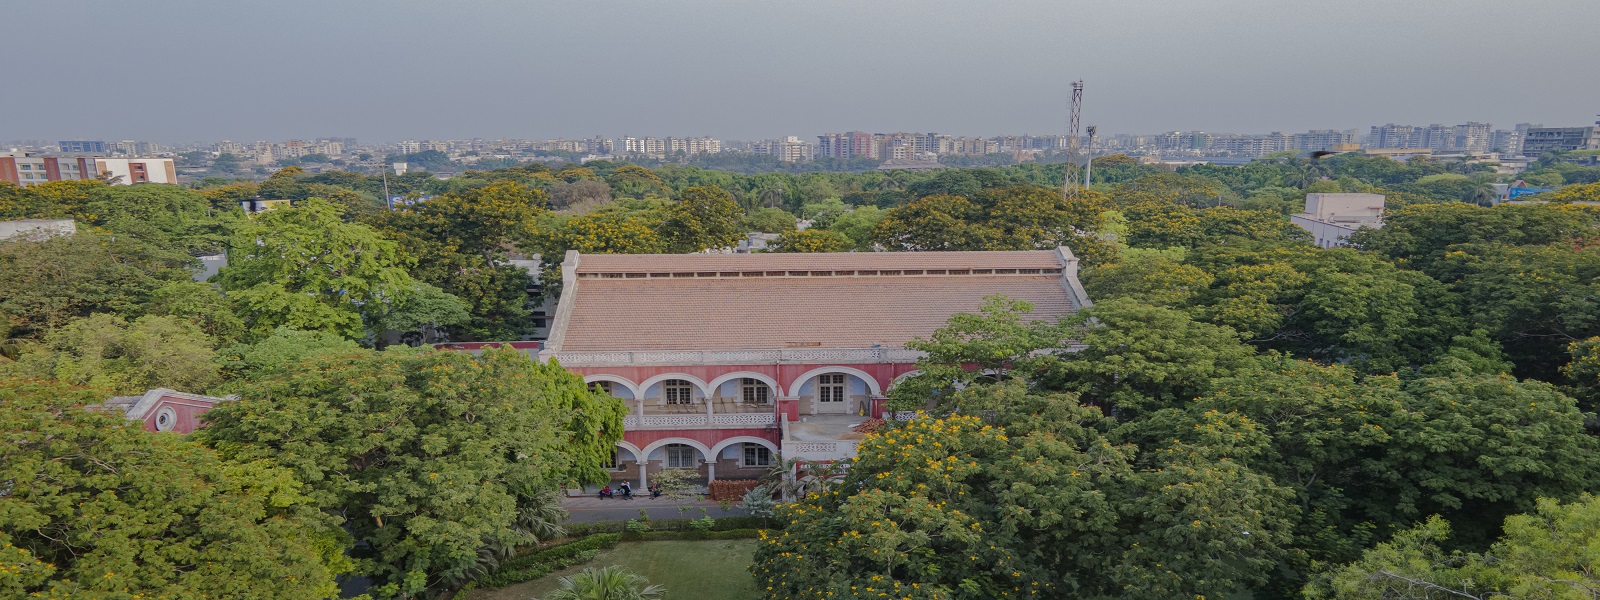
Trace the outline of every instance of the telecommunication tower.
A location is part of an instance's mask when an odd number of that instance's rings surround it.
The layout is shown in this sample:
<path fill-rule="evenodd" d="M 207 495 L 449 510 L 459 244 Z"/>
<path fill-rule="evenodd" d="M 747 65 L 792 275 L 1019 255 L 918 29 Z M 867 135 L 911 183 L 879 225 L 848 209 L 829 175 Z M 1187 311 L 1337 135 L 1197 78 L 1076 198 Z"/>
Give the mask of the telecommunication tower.
<path fill-rule="evenodd" d="M 1072 83 L 1072 91 L 1070 105 L 1070 113 L 1067 137 L 1068 160 L 1065 164 L 1066 174 L 1063 194 L 1065 199 L 1071 199 L 1076 197 L 1079 191 L 1079 182 L 1077 169 L 1079 157 L 1079 134 L 1081 103 L 1083 88 L 1083 81 L 1079 80 Z"/>

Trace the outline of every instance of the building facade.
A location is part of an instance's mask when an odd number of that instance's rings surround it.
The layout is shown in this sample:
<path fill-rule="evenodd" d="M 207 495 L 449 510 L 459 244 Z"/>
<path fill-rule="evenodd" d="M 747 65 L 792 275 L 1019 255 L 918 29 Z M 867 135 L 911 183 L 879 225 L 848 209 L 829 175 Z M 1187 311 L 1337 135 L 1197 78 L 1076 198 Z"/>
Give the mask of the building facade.
<path fill-rule="evenodd" d="M 1381 228 L 1386 197 L 1379 194 L 1351 193 L 1313 193 L 1306 196 L 1305 213 L 1291 215 L 1291 222 L 1310 232 L 1317 247 L 1328 248 L 1345 245 L 1350 235 L 1362 228 Z"/>
<path fill-rule="evenodd" d="M 167 158 L 147 158 L 143 159 L 127 158 L 94 158 L 96 169 L 100 176 L 108 178 L 115 183 L 125 185 L 148 183 L 177 184 L 178 180 L 173 159 Z"/>
<path fill-rule="evenodd" d="M 221 398 L 180 392 L 163 388 L 155 388 L 139 396 L 117 396 L 107 401 L 99 408 L 119 411 L 132 421 L 141 422 L 144 429 L 153 432 L 171 432 L 181 434 L 191 433 L 201 427 L 200 417 L 216 403 L 236 399 L 232 396 Z"/>
<path fill-rule="evenodd" d="M 1587 150 L 1600 150 L 1600 121 L 1595 126 L 1583 127 L 1535 127 L 1527 129 L 1522 144 L 1523 155 L 1536 158 L 1548 152 L 1556 150 L 1574 151 Z"/>
<path fill-rule="evenodd" d="M 0 152 L 0 181 L 27 186 L 53 181 L 74 180 L 90 180 L 98 178 L 97 159 L 89 157 L 54 157 L 38 156 L 28 152 Z"/>
<path fill-rule="evenodd" d="M 915 372 L 920 353 L 904 347 L 909 340 L 928 337 L 954 314 L 977 311 L 988 296 L 1001 295 L 1030 301 L 1035 307 L 1030 319 L 1058 319 L 1091 304 L 1077 279 L 1078 262 L 1069 249 L 1046 251 L 792 254 L 595 255 L 569 252 L 562 266 L 564 285 L 550 338 L 539 355 L 582 375 L 590 385 L 626 401 L 630 408 L 613 467 L 614 477 L 645 488 L 652 473 L 668 467 L 694 469 L 704 479 L 757 477 L 781 457 L 825 462 L 851 457 L 861 434 L 853 429 L 870 417 L 888 417 L 885 394 L 901 379 Z"/>

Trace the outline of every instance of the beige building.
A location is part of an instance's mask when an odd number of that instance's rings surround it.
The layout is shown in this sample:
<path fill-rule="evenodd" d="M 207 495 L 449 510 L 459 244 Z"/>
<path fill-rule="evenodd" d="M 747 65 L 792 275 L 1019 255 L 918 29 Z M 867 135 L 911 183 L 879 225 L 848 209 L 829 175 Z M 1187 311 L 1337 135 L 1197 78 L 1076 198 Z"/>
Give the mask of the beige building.
<path fill-rule="evenodd" d="M 1378 194 L 1346 193 L 1313 193 L 1307 195 L 1305 212 L 1291 216 L 1291 221 L 1310 232 L 1317 247 L 1326 248 L 1345 245 L 1349 236 L 1361 228 L 1381 228 L 1383 211 L 1385 206 L 1385 196 Z"/>
<path fill-rule="evenodd" d="M 130 185 L 142 183 L 153 183 L 174 184 L 178 183 L 174 162 L 171 158 L 147 158 L 143 159 L 127 158 L 94 158 L 96 169 L 102 177 L 112 178 L 113 183 L 124 185 Z"/>

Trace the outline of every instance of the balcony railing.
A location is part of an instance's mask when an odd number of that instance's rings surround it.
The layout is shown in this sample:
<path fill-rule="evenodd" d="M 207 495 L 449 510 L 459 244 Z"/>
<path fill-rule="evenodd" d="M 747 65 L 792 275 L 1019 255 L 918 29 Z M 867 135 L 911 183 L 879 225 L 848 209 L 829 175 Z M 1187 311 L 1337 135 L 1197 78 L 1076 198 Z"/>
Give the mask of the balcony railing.
<path fill-rule="evenodd" d="M 624 418 L 625 429 L 697 428 L 745 428 L 774 426 L 777 422 L 777 416 L 771 412 L 760 413 L 700 414 L 645 415 L 631 415 Z"/>
<path fill-rule="evenodd" d="M 797 364 L 900 363 L 913 363 L 925 353 L 901 348 L 799 348 L 794 349 L 752 350 L 680 351 L 558 352 L 553 355 L 563 366 L 600 366 L 686 364 L 769 364 L 774 363 Z"/>

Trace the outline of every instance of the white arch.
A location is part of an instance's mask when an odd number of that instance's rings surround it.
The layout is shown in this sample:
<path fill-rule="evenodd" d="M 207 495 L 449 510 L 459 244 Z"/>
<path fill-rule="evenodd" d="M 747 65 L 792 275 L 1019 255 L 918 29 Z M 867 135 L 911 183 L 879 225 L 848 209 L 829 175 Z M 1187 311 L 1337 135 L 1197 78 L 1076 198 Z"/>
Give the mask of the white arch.
<path fill-rule="evenodd" d="M 705 381 L 693 376 L 681 373 L 668 373 L 652 377 L 640 383 L 638 387 L 640 391 L 638 397 L 643 397 L 643 393 L 649 390 L 655 383 L 675 379 L 680 379 L 691 382 L 699 387 L 702 393 L 702 397 L 713 397 L 714 395 L 707 385 Z"/>
<path fill-rule="evenodd" d="M 620 376 L 607 374 L 585 375 L 584 380 L 586 384 L 603 381 L 617 383 L 621 384 L 633 393 L 633 398 L 638 400 L 642 395 L 642 389 L 631 381 Z"/>
<path fill-rule="evenodd" d="M 758 373 L 746 371 L 740 371 L 726 374 L 718 377 L 709 382 L 708 387 L 713 393 L 720 388 L 722 384 L 735 378 L 749 378 L 758 380 L 764 382 L 771 388 L 773 397 L 777 397 L 782 396 L 781 387 L 773 377 Z"/>
<path fill-rule="evenodd" d="M 797 378 L 790 388 L 792 393 L 798 394 L 806 382 L 818 375 L 829 373 L 842 373 L 849 374 L 863 380 L 871 396 L 882 396 L 882 390 L 874 377 L 863 371 L 849 367 L 837 366 L 829 366 L 819 368 L 809 371 Z"/>
<path fill-rule="evenodd" d="M 616 445 L 617 447 L 628 451 L 634 455 L 634 463 L 641 463 L 645 462 L 645 455 L 641 455 L 641 450 L 636 446 L 629 442 L 625 441 L 619 441 Z"/>
<path fill-rule="evenodd" d="M 666 438 L 650 444 L 643 448 L 640 455 L 647 461 L 653 452 L 670 444 L 681 444 L 693 447 L 700 451 L 705 460 L 711 462 L 715 460 L 710 449 L 702 443 L 691 439 L 683 438 Z"/>
<path fill-rule="evenodd" d="M 735 436 L 717 443 L 711 450 L 713 456 L 720 456 L 721 452 L 727 447 L 737 443 L 756 443 L 765 446 L 775 455 L 779 455 L 779 449 L 777 445 L 769 440 L 762 438 L 751 436 Z"/>
<path fill-rule="evenodd" d="M 895 377 L 891 382 L 889 388 L 893 388 L 900 384 L 904 380 L 924 373 L 920 369 L 907 372 Z"/>

